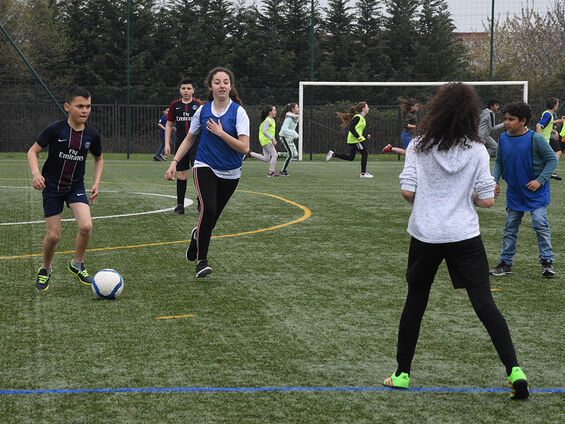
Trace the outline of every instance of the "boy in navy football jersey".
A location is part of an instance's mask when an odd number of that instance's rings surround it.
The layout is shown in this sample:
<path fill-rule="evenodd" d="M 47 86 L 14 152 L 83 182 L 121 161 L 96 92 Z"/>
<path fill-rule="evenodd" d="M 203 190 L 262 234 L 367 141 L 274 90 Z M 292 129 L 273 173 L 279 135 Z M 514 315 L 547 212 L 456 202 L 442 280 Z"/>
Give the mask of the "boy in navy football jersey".
<path fill-rule="evenodd" d="M 176 128 L 176 148 L 177 150 L 188 133 L 192 117 L 201 104 L 200 100 L 193 98 L 194 88 L 191 78 L 181 78 L 179 91 L 182 97 L 174 101 L 170 104 L 165 129 L 165 155 L 169 156 L 171 149 L 171 144 L 170 140 L 174 121 Z M 173 212 L 175 214 L 180 215 L 184 214 L 184 202 L 187 188 L 188 170 L 193 166 L 198 146 L 198 138 L 188 152 L 176 163 L 177 179 L 177 205 Z"/>
<path fill-rule="evenodd" d="M 43 203 L 47 232 L 43 242 L 43 262 L 38 271 L 35 286 L 38 291 L 46 291 L 49 287 L 52 261 L 61 233 L 61 215 L 65 201 L 74 214 L 78 227 L 78 233 L 76 238 L 74 258 L 67 267 L 83 284 L 90 285 L 92 280 L 83 263 L 84 255 L 91 237 L 92 227 L 89 200 L 94 202 L 99 193 L 98 189 L 103 169 L 102 149 L 99 132 L 86 123 L 91 111 L 90 93 L 82 87 L 73 87 L 68 92 L 65 101 L 64 108 L 68 115 L 68 119 L 54 122 L 42 132 L 27 153 L 28 161 L 33 178 L 33 188 L 42 191 Z M 89 150 L 94 155 L 94 181 L 90 191 L 92 195 L 87 199 L 84 183 L 84 179 L 86 158 Z M 40 173 L 38 164 L 38 154 L 49 145 L 48 157 Z"/>

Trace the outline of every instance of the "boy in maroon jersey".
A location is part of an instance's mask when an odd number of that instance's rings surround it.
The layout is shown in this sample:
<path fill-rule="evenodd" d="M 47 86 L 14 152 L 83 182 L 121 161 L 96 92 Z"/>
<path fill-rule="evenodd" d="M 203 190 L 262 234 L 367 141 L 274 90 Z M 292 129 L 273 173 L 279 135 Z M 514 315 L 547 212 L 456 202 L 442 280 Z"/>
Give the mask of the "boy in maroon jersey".
<path fill-rule="evenodd" d="M 165 155 L 169 156 L 171 152 L 171 144 L 170 140 L 174 121 L 176 128 L 176 150 L 178 148 L 188 133 L 192 117 L 202 103 L 197 99 L 193 98 L 194 88 L 191 78 L 181 78 L 179 91 L 182 97 L 174 101 L 170 104 L 165 129 Z M 188 152 L 180 160 L 176 165 L 177 177 L 177 205 L 173 212 L 175 214 L 180 215 L 184 214 L 184 201 L 187 188 L 188 170 L 193 166 L 198 146 L 199 139 L 197 139 Z"/>
<path fill-rule="evenodd" d="M 27 153 L 28 161 L 33 178 L 33 187 L 42 192 L 47 233 L 43 242 L 43 262 L 38 271 L 35 286 L 38 291 L 44 291 L 49 288 L 52 260 L 61 236 L 61 215 L 65 201 L 74 214 L 78 227 L 78 232 L 75 243 L 75 255 L 68 267 L 69 271 L 77 276 L 81 283 L 91 286 L 92 280 L 83 263 L 84 255 L 90 239 L 92 230 L 92 221 L 89 204 L 89 200 L 94 202 L 99 193 L 98 189 L 103 169 L 103 162 L 100 136 L 97 130 L 86 124 L 91 111 L 91 102 L 90 93 L 82 87 L 72 87 L 67 94 L 64 108 L 68 115 L 68 119 L 52 122 L 39 136 Z M 94 181 L 90 191 L 91 197 L 87 199 L 84 183 L 85 166 L 88 150 L 94 155 Z M 49 145 L 48 157 L 41 171 L 39 171 L 38 154 Z"/>

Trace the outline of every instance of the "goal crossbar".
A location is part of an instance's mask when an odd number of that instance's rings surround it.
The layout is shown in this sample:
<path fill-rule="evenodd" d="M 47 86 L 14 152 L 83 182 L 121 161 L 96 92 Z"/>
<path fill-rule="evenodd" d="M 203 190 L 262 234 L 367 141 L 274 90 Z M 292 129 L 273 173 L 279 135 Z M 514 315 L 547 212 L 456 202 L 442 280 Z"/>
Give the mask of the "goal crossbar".
<path fill-rule="evenodd" d="M 298 160 L 303 160 L 303 136 L 304 86 L 324 86 L 375 87 L 426 87 L 441 86 L 449 83 L 460 82 L 473 86 L 508 86 L 510 85 L 523 87 L 523 101 L 528 103 L 528 81 L 455 81 L 433 82 L 341 82 L 319 81 L 299 81 L 299 98 L 298 102 L 299 108 L 299 121 Z"/>

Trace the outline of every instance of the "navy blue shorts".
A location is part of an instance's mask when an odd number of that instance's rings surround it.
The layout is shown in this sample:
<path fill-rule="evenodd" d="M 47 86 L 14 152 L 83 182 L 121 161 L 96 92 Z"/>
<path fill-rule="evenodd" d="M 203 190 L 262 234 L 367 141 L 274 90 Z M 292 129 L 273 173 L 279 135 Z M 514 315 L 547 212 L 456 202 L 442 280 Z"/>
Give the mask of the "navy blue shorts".
<path fill-rule="evenodd" d="M 62 191 L 52 190 L 46 187 L 42 190 L 44 214 L 45 218 L 61 214 L 64 206 L 64 202 L 66 202 L 68 206 L 73 203 L 84 203 L 88 205 L 89 203 L 84 184 L 74 184 L 68 191 Z"/>

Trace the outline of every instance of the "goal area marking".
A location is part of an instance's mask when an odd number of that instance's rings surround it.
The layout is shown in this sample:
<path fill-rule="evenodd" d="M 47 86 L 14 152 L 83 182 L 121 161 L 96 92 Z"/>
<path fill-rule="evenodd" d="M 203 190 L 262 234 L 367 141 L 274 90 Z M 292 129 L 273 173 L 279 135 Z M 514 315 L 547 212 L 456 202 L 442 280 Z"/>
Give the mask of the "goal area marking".
<path fill-rule="evenodd" d="M 298 102 L 299 108 L 299 118 L 298 160 L 303 161 L 303 145 L 304 137 L 303 133 L 304 95 L 304 86 L 325 86 L 374 87 L 429 87 L 440 86 L 454 82 L 462 82 L 469 85 L 476 86 L 523 86 L 523 101 L 528 103 L 528 81 L 454 81 L 432 82 L 341 82 L 319 81 L 299 81 L 299 98 Z"/>

